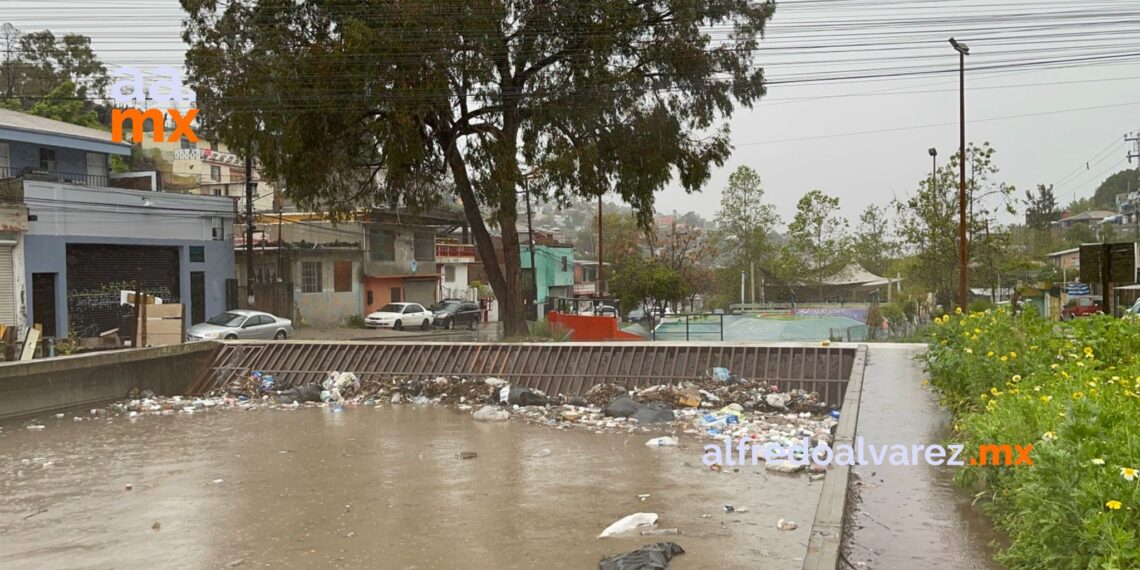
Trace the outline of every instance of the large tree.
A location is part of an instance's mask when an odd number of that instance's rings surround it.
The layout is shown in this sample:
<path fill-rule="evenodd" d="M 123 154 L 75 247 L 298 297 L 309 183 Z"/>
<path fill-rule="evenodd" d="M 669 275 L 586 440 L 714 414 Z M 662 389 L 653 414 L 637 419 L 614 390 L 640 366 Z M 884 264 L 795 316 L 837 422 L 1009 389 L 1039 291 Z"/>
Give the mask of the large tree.
<path fill-rule="evenodd" d="M 759 174 L 750 167 L 740 166 L 730 175 L 727 186 L 722 193 L 720 207 L 715 217 L 716 229 L 715 235 L 720 253 L 724 256 L 722 265 L 730 267 L 733 276 L 745 272 L 751 275 L 754 283 L 757 263 L 771 278 L 773 274 L 771 267 L 775 250 L 773 243 L 774 231 L 780 220 L 773 207 L 764 201 L 764 192 Z M 753 302 L 756 293 L 753 288 Z"/>
<path fill-rule="evenodd" d="M 1026 189 L 1025 206 L 1026 204 L 1025 222 L 1028 227 L 1038 232 L 1044 232 L 1051 229 L 1052 223 L 1060 219 L 1061 213 L 1051 185 L 1038 184 L 1036 193 Z"/>
<path fill-rule="evenodd" d="M 525 334 L 517 230 L 519 191 L 525 178 L 538 200 L 615 194 L 634 207 L 645 226 L 652 217 L 655 193 L 676 177 L 686 191 L 698 191 L 731 151 L 724 122 L 738 105 L 750 106 L 765 93 L 763 71 L 752 61 L 774 3 L 743 0 L 585 0 L 574 2 L 411 0 L 406 2 L 303 0 L 241 1 L 181 0 L 189 15 L 184 27 L 190 83 L 197 89 L 204 125 L 233 147 L 255 149 L 271 178 L 282 179 L 299 204 L 336 211 L 352 208 L 362 202 L 428 205 L 437 193 L 416 191 L 420 180 L 444 178 L 458 195 L 497 298 L 501 300 L 505 335 Z M 484 218 L 490 219 L 502 233 L 503 271 Z"/>
<path fill-rule="evenodd" d="M 6 107 L 29 112 L 41 99 L 54 95 L 59 98 L 58 88 L 66 84 L 71 84 L 71 96 L 81 108 L 75 115 L 86 124 L 92 112 L 106 110 L 96 102 L 102 97 L 109 80 L 106 67 L 93 52 L 90 37 L 70 33 L 59 38 L 47 30 L 25 34 L 10 24 L 0 25 L 0 99 Z"/>
<path fill-rule="evenodd" d="M 856 228 L 852 246 L 852 253 L 853 259 L 868 271 L 878 275 L 886 275 L 890 262 L 897 256 L 898 244 L 893 238 L 889 225 L 889 218 L 884 208 L 874 205 L 870 205 L 860 214 L 859 223 Z"/>
<path fill-rule="evenodd" d="M 1092 202 L 1097 209 L 1116 210 L 1116 195 L 1140 190 L 1140 173 L 1134 169 L 1127 169 L 1116 172 L 1104 180 L 1095 191 Z"/>
<path fill-rule="evenodd" d="M 801 197 L 797 204 L 796 214 L 788 227 L 789 239 L 781 251 L 781 265 L 787 280 L 803 282 L 818 287 L 822 298 L 822 288 L 827 279 L 839 273 L 848 265 L 851 258 L 847 220 L 839 215 L 839 199 L 817 190 L 812 190 Z"/>

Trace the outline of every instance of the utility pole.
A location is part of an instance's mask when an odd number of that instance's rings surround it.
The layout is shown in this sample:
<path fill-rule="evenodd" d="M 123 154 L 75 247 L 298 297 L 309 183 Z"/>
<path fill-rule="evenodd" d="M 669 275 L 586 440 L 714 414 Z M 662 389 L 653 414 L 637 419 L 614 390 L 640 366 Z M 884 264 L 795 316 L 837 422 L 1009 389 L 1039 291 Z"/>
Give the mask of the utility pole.
<path fill-rule="evenodd" d="M 1132 204 L 1132 221 L 1134 226 L 1135 236 L 1140 242 L 1140 209 L 1140 199 L 1134 199 L 1130 197 L 1129 199 Z M 1125 141 L 1133 143 L 1135 150 L 1129 152 L 1127 156 L 1130 164 L 1134 158 L 1140 159 L 1140 132 L 1125 135 Z M 1140 160 L 1137 161 L 1137 175 L 1139 181 L 1140 179 Z M 1131 185 L 1129 185 L 1129 194 L 1131 194 Z"/>
<path fill-rule="evenodd" d="M 526 200 L 528 233 L 530 263 L 532 271 L 531 302 L 537 307 L 537 269 L 535 263 L 535 249 L 533 228 L 531 202 L 529 188 L 529 183 L 525 178 L 523 181 Z M 536 320 L 537 318 L 537 309 L 536 310 Z"/>
<path fill-rule="evenodd" d="M 246 217 L 246 235 L 245 240 L 247 299 L 248 308 L 253 308 L 255 302 L 253 270 L 253 235 L 254 231 L 253 212 L 253 192 L 254 184 L 252 180 L 252 149 L 247 147 L 245 162 Z"/>
<path fill-rule="evenodd" d="M 605 289 L 604 284 L 603 242 L 603 207 L 602 196 L 599 194 L 598 203 L 598 212 L 597 216 L 598 224 L 598 280 L 596 284 L 596 294 L 598 299 L 603 298 Z"/>
<path fill-rule="evenodd" d="M 969 54 L 969 47 L 965 44 L 950 38 L 949 42 L 960 55 L 960 174 L 959 199 L 959 305 L 964 313 L 967 309 L 968 303 L 967 278 L 968 248 L 966 226 L 966 119 L 965 96 L 965 56 Z"/>

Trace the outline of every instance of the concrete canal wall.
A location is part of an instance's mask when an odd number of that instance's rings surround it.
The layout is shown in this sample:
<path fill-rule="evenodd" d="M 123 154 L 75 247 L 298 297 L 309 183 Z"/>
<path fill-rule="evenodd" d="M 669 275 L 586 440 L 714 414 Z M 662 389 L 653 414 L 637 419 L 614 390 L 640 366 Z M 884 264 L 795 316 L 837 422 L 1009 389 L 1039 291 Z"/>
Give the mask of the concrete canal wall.
<path fill-rule="evenodd" d="M 0 420 L 4 420 L 81 406 L 93 405 L 125 397 L 131 389 L 151 390 L 157 394 L 183 394 L 208 361 L 216 346 L 212 341 L 170 346 L 124 350 L 0 364 Z"/>

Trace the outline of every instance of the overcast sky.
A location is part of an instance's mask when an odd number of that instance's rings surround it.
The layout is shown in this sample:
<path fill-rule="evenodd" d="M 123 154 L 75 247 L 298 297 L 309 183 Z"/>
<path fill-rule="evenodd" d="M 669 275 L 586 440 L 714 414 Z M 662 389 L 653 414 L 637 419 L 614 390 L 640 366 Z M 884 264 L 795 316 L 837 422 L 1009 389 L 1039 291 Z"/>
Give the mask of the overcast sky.
<path fill-rule="evenodd" d="M 937 147 L 942 162 L 958 147 L 958 57 L 946 40 L 952 35 L 969 44 L 972 53 L 967 59 L 967 138 L 975 142 L 989 141 L 996 149 L 1001 179 L 1018 187 L 1018 195 L 1040 183 L 1053 184 L 1062 205 L 1075 197 L 1091 196 L 1101 179 L 1128 166 L 1125 133 L 1140 131 L 1140 3 L 1133 0 L 1021 0 L 1004 2 L 985 0 L 792 0 L 780 2 L 758 58 L 771 83 L 768 96 L 752 109 L 739 110 L 730 122 L 735 151 L 729 163 L 717 171 L 701 196 L 689 196 L 674 188 L 659 196 L 659 212 L 695 210 L 708 218 L 715 214 L 726 177 L 739 165 L 750 165 L 762 175 L 768 199 L 788 222 L 800 195 L 815 188 L 840 197 L 842 213 L 853 221 L 867 204 L 883 204 L 914 189 L 931 170 L 928 148 Z M 46 29 L 91 35 L 95 50 L 110 67 L 129 65 L 145 68 L 182 63 L 184 48 L 180 38 L 182 12 L 176 0 L 0 0 L 0 22 L 10 22 L 25 32 Z"/>

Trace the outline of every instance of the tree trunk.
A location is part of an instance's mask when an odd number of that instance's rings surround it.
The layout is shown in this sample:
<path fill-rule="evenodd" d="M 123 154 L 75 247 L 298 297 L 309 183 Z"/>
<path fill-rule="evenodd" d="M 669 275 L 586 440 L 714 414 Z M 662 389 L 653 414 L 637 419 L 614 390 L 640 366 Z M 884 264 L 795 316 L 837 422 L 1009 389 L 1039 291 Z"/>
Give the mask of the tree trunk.
<path fill-rule="evenodd" d="M 521 258 L 517 225 L 517 213 L 515 209 L 516 197 L 512 194 L 504 197 L 497 217 L 501 231 L 505 272 L 504 277 L 505 296 L 513 301 L 509 304 L 505 303 L 501 304 L 501 317 L 504 327 L 503 332 L 505 336 L 524 336 L 529 333 L 524 310 L 521 271 Z M 538 276 L 537 268 L 532 268 L 536 284 Z"/>

